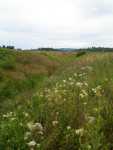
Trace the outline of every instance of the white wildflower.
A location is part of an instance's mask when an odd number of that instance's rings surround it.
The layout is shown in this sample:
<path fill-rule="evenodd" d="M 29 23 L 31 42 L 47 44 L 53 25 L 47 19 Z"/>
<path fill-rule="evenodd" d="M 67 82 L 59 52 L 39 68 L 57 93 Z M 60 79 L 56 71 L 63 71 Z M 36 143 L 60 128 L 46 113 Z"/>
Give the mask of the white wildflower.
<path fill-rule="evenodd" d="M 30 147 L 35 147 L 36 146 L 36 142 L 34 141 L 30 141 L 30 142 L 26 144 Z"/>
<path fill-rule="evenodd" d="M 85 90 L 81 90 L 81 92 L 79 96 L 82 98 L 89 96 L 88 95 L 86 91 Z"/>
<path fill-rule="evenodd" d="M 12 117 L 11 120 L 12 121 L 16 120 L 16 118 L 14 117 Z"/>
<path fill-rule="evenodd" d="M 63 80 L 64 83 L 66 83 L 66 80 Z"/>
<path fill-rule="evenodd" d="M 74 73 L 74 76 L 77 77 L 77 73 Z"/>
<path fill-rule="evenodd" d="M 84 130 L 83 128 L 79 128 L 81 129 L 76 129 L 75 133 L 78 135 L 83 136 Z"/>
<path fill-rule="evenodd" d="M 40 135 L 41 135 L 45 134 L 41 131 L 38 131 L 39 136 Z"/>
<path fill-rule="evenodd" d="M 31 136 L 31 132 L 26 132 L 24 138 L 24 140 L 26 140 Z"/>
<path fill-rule="evenodd" d="M 42 127 L 41 123 L 35 123 L 34 126 L 34 128 L 38 129 L 39 131 L 43 131 L 43 125 Z"/>
<path fill-rule="evenodd" d="M 52 121 L 52 125 L 55 127 L 58 123 L 58 121 Z"/>
<path fill-rule="evenodd" d="M 42 127 L 41 123 L 34 123 L 34 124 L 31 122 L 30 121 L 27 125 L 30 131 L 38 130 L 39 131 L 43 131 L 43 125 Z"/>
<path fill-rule="evenodd" d="M 71 128 L 71 126 L 67 126 L 67 130 L 70 130 Z"/>
<path fill-rule="evenodd" d="M 82 74 L 77 75 L 80 77 L 81 77 L 84 75 Z"/>
<path fill-rule="evenodd" d="M 83 85 L 83 83 L 79 82 L 78 83 L 77 81 L 76 86 L 81 88 Z"/>
<path fill-rule="evenodd" d="M 88 87 L 88 83 L 86 82 L 84 82 L 84 84 L 87 88 Z"/>
<path fill-rule="evenodd" d="M 24 116 L 27 117 L 29 116 L 29 114 L 25 112 L 23 112 Z"/>
<path fill-rule="evenodd" d="M 87 146 L 88 150 L 91 150 L 92 149 L 91 145 L 89 145 Z"/>
<path fill-rule="evenodd" d="M 95 117 L 91 116 L 88 116 L 87 119 L 88 119 L 88 123 L 93 123 L 95 121 Z"/>
<path fill-rule="evenodd" d="M 69 77 L 69 81 L 72 81 L 72 79 L 73 78 Z"/>
<path fill-rule="evenodd" d="M 83 96 L 88 96 L 87 92 L 84 90 L 82 90 L 82 93 L 85 95 Z"/>
<path fill-rule="evenodd" d="M 87 105 L 87 102 L 82 103 L 85 105 Z"/>
<path fill-rule="evenodd" d="M 84 98 L 85 97 L 83 93 L 80 93 L 79 97 L 80 95 L 80 98 Z"/>
<path fill-rule="evenodd" d="M 34 128 L 33 124 L 34 123 L 31 122 L 27 123 L 27 126 L 31 132 Z"/>
<path fill-rule="evenodd" d="M 66 99 L 66 98 L 63 99 L 65 103 Z"/>
<path fill-rule="evenodd" d="M 59 92 L 58 89 L 55 89 L 54 92 L 57 93 Z"/>

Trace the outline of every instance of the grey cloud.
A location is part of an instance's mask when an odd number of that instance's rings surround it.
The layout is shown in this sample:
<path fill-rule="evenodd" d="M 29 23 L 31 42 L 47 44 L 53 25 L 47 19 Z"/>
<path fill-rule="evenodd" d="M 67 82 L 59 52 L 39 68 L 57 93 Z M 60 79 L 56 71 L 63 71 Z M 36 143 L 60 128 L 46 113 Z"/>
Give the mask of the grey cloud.
<path fill-rule="evenodd" d="M 113 28 L 112 30 L 113 22 L 113 0 L 53 0 L 46 0 L 46 3 L 42 2 L 42 0 L 29 0 L 29 2 L 26 0 L 3 0 L 5 1 L 0 0 L 0 43 L 5 44 L 9 43 L 13 44 L 17 47 L 27 48 L 48 47 L 52 46 L 53 47 L 85 47 L 97 45 L 98 46 L 113 46 Z M 55 1 L 55 6 L 54 4 Z"/>
<path fill-rule="evenodd" d="M 89 17 L 99 17 L 105 15 L 110 15 L 112 14 L 113 16 L 113 1 L 111 0 L 83 0 L 85 1 L 81 0 L 77 0 L 79 1 L 78 6 L 79 7 L 81 8 L 81 11 L 84 16 Z"/>

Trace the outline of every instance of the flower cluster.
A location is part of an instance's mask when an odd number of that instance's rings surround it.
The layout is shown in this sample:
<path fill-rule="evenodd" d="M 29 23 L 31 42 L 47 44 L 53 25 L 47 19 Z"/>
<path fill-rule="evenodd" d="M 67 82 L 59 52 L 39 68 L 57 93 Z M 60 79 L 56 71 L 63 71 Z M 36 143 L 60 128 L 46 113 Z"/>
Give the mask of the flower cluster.
<path fill-rule="evenodd" d="M 40 147 L 40 143 L 39 143 L 42 138 L 43 140 L 44 129 L 41 123 L 37 122 L 36 123 L 31 122 L 27 123 L 28 132 L 27 130 L 24 136 L 24 140 L 27 141 L 27 145 L 31 148 L 38 147 Z M 38 140 L 39 138 L 39 142 Z"/>
<path fill-rule="evenodd" d="M 99 97 L 102 96 L 102 88 L 99 84 L 96 88 L 92 88 L 92 92 L 97 96 Z"/>

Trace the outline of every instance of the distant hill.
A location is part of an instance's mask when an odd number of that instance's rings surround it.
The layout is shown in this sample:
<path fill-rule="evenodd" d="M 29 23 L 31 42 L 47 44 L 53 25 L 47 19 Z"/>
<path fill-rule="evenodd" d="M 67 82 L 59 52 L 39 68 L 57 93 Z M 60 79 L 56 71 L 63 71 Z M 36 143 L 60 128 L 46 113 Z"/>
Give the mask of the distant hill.
<path fill-rule="evenodd" d="M 72 51 L 77 49 L 74 48 L 58 48 L 58 50 L 63 51 Z"/>
<path fill-rule="evenodd" d="M 73 51 L 77 51 L 75 52 L 79 51 L 83 51 L 94 52 L 113 52 L 113 48 L 101 47 L 91 47 L 87 48 L 44 48 L 32 49 L 29 50 L 33 51 L 60 51 L 64 52 Z"/>

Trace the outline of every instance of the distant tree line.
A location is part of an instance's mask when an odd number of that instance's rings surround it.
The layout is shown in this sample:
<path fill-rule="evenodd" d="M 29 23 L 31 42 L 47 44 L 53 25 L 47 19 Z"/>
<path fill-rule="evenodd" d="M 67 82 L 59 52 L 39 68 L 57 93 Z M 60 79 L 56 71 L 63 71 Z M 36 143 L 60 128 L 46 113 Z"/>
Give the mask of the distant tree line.
<path fill-rule="evenodd" d="M 113 48 L 101 47 L 92 47 L 88 48 L 79 49 L 76 51 L 83 51 L 96 52 L 113 52 Z"/>
<path fill-rule="evenodd" d="M 91 47 L 87 48 L 83 48 L 77 49 L 72 49 L 68 48 L 70 49 L 66 48 L 61 48 L 57 49 L 51 48 L 40 48 L 37 50 L 42 51 L 72 51 L 85 52 L 113 52 L 113 48 L 101 47 Z"/>
<path fill-rule="evenodd" d="M 7 45 L 6 47 L 6 45 L 2 45 L 1 47 L 0 45 L 0 48 L 4 48 L 11 49 L 15 49 L 15 47 L 11 45 Z"/>
<path fill-rule="evenodd" d="M 38 48 L 39 51 L 55 51 L 59 49 L 49 48 Z"/>

